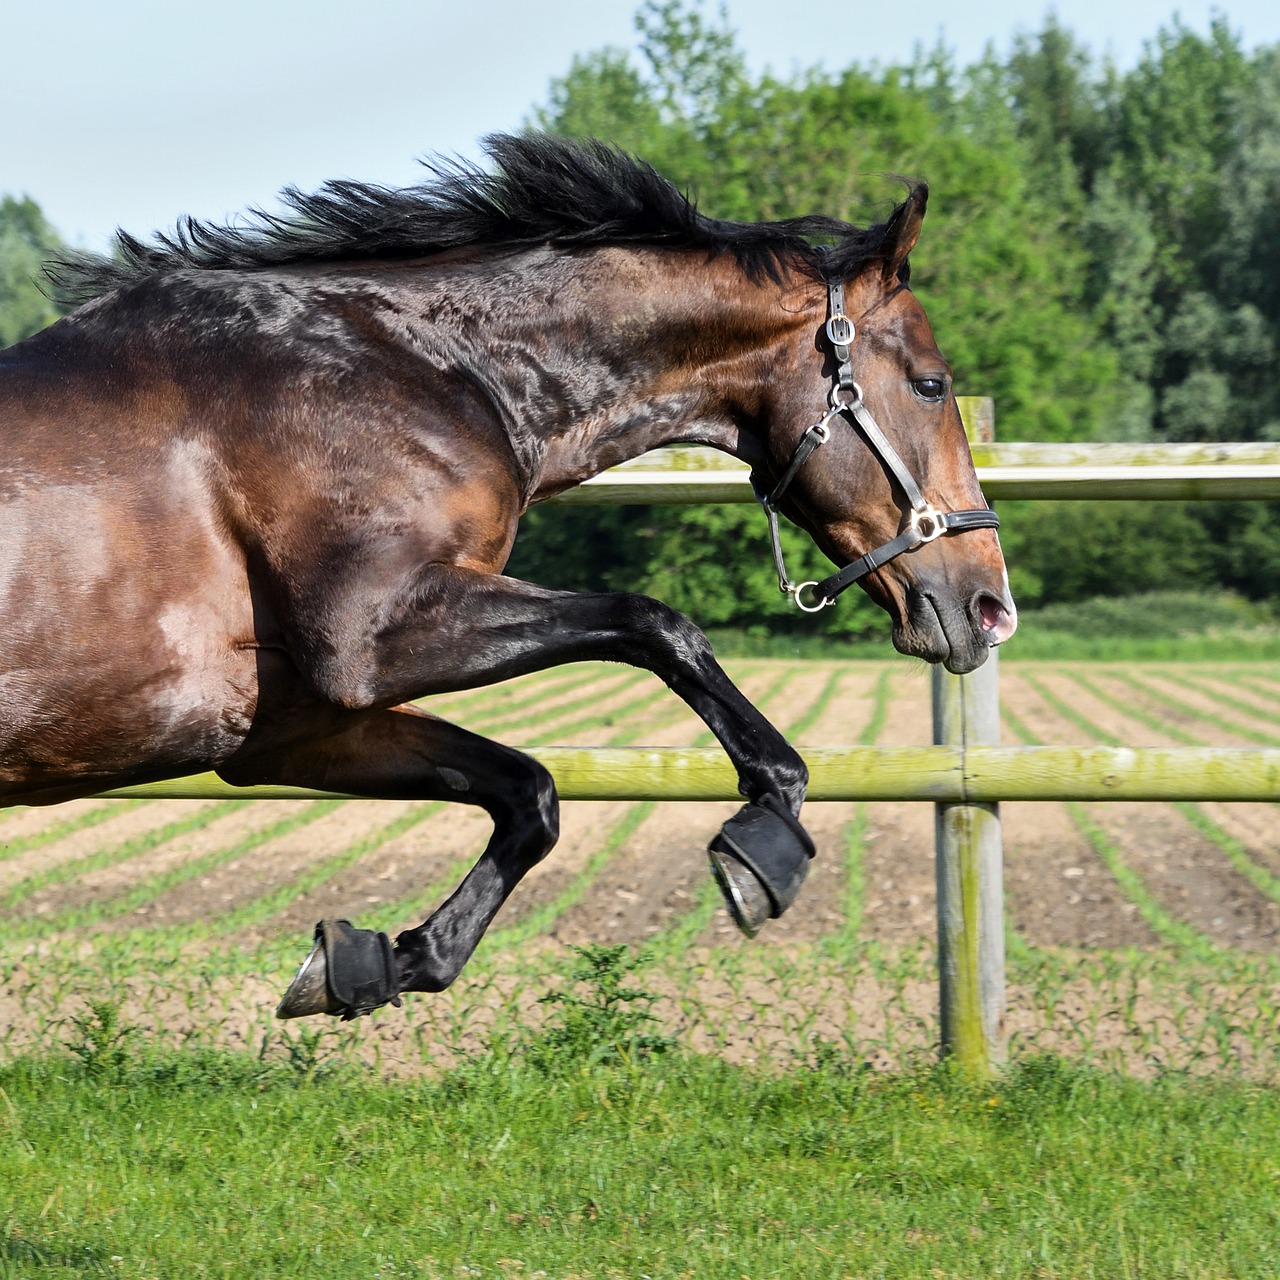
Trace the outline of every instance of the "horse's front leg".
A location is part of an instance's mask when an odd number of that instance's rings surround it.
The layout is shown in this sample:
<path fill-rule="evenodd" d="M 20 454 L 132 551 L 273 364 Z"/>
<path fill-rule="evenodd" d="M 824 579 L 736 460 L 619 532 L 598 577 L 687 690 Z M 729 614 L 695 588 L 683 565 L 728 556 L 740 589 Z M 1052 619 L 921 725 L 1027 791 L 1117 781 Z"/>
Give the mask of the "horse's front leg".
<path fill-rule="evenodd" d="M 348 613 L 338 627 L 321 613 L 300 619 L 298 663 L 322 695 L 351 708 L 386 706 L 430 693 L 482 685 L 571 661 L 614 660 L 653 671 L 693 709 L 720 741 L 738 773 L 740 790 L 750 803 L 726 825 L 711 846 L 712 862 L 734 918 L 748 934 L 788 907 L 804 878 L 814 848 L 797 821 L 807 785 L 807 771 L 799 755 L 736 687 L 716 661 L 706 637 L 688 618 L 651 598 L 630 593 L 575 593 L 551 590 L 504 577 L 431 565 L 389 605 L 374 626 L 352 635 Z"/>

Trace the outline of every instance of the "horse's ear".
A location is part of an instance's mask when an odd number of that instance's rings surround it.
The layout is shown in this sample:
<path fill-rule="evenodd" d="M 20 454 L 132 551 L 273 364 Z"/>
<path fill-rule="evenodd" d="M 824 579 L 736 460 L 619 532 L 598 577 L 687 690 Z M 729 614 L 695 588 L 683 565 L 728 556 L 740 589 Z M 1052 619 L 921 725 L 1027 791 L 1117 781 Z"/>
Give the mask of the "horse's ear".
<path fill-rule="evenodd" d="M 928 199 L 928 183 L 921 182 L 913 185 L 907 199 L 895 210 L 888 223 L 884 241 L 884 252 L 881 277 L 888 286 L 896 282 L 910 253 L 918 239 Z"/>

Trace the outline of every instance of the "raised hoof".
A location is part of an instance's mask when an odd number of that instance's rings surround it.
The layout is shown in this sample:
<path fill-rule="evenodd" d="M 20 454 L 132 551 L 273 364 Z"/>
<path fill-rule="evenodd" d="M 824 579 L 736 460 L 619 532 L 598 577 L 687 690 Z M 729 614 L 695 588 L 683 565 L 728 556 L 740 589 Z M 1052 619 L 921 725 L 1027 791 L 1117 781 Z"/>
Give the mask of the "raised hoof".
<path fill-rule="evenodd" d="M 328 968 L 322 941 L 317 940 L 284 994 L 276 1009 L 276 1018 L 288 1019 L 319 1014 L 332 1014 L 340 1012 L 341 1008 L 328 988 L 327 975 Z"/>
<path fill-rule="evenodd" d="M 754 937 L 769 919 L 778 917 L 792 904 L 806 878 L 814 850 L 810 837 L 782 802 L 766 794 L 759 803 L 749 803 L 725 824 L 708 849 L 713 871 L 734 921 L 747 937 Z"/>
<path fill-rule="evenodd" d="M 731 854 L 721 851 L 713 841 L 708 851 L 712 870 L 734 922 L 747 937 L 754 938 L 763 926 L 773 915 L 772 903 L 764 887 L 754 873 Z"/>
<path fill-rule="evenodd" d="M 345 1021 L 369 1013 L 388 1002 L 400 1006 L 397 972 L 391 942 L 385 934 L 353 927 L 348 921 L 325 919 L 316 926 L 314 945 L 277 1007 L 276 1017 L 285 1019 L 321 1014 L 341 1015 Z"/>

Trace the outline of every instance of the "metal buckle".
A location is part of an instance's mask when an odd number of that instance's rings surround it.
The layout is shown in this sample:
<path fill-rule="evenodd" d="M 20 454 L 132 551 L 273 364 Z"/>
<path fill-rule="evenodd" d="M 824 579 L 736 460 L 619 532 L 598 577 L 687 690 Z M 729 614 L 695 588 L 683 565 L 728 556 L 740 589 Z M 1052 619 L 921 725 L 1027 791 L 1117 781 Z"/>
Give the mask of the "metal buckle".
<path fill-rule="evenodd" d="M 825 329 L 826 335 L 833 345 L 840 346 L 847 346 L 852 344 L 856 335 L 856 328 L 853 322 L 842 312 L 831 316 L 826 322 Z"/>
<path fill-rule="evenodd" d="M 931 505 L 927 505 L 923 508 L 912 510 L 908 520 L 908 526 L 919 539 L 918 545 L 923 545 L 931 542 L 946 534 L 946 525 L 942 514 Z"/>
<path fill-rule="evenodd" d="M 812 580 L 796 584 L 784 589 L 792 598 L 796 606 L 803 612 L 811 614 L 816 613 L 835 603 L 834 599 L 826 598 L 820 599 L 817 604 L 810 605 L 805 603 L 801 598 L 801 592 L 807 589 L 818 585 L 816 580 Z"/>

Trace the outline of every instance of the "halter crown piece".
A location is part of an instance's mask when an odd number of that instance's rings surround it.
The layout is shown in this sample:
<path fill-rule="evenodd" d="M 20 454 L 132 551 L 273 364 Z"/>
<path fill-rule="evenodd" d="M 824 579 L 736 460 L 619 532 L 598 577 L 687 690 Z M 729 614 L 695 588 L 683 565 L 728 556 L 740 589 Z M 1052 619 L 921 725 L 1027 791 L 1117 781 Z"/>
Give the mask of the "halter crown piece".
<path fill-rule="evenodd" d="M 771 544 L 781 592 L 789 595 L 803 612 L 815 612 L 834 603 L 840 593 L 895 557 L 948 534 L 983 528 L 999 528 L 997 513 L 987 508 L 942 513 L 926 500 L 913 477 L 866 406 L 861 388 L 853 377 L 851 349 L 857 330 L 844 311 L 844 283 L 828 284 L 828 317 L 825 329 L 837 362 L 836 382 L 829 394 L 829 409 L 820 420 L 806 430 L 772 491 L 762 493 L 753 474 L 752 485 L 768 517 Z M 825 580 L 793 583 L 786 573 L 779 533 L 778 504 L 790 484 L 813 453 L 830 438 L 832 421 L 850 419 L 905 496 L 910 509 L 905 518 L 905 527 L 895 538 L 855 560 Z M 806 603 L 801 594 L 812 587 L 813 603 Z"/>

